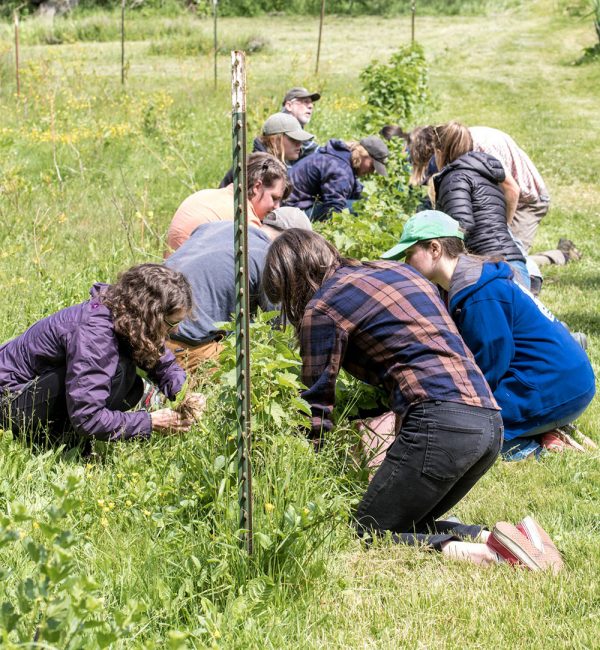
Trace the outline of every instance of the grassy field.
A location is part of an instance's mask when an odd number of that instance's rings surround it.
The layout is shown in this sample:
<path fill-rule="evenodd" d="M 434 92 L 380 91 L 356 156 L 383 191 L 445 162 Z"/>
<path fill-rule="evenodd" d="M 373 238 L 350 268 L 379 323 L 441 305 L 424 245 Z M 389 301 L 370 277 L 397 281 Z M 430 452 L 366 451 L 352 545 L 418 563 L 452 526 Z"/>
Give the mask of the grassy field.
<path fill-rule="evenodd" d="M 256 329 L 254 390 L 257 554 L 250 562 L 235 543 L 237 522 L 231 393 L 226 386 L 208 386 L 211 413 L 190 435 L 130 445 L 101 446 L 91 460 L 59 451 L 37 452 L 5 433 L 0 439 L 0 569 L 7 573 L 0 586 L 0 635 L 10 616 L 9 600 L 21 613 L 19 647 L 34 647 L 35 628 L 59 619 L 59 634 L 44 647 L 189 648 L 459 648 L 597 648 L 600 619 L 599 454 L 566 454 L 518 464 L 497 464 L 455 510 L 464 521 L 491 524 L 533 513 L 563 549 L 568 568 L 557 578 L 500 567 L 485 571 L 421 551 L 386 544 L 364 551 L 352 535 L 348 515 L 365 486 L 365 475 L 348 460 L 351 435 L 341 426 L 334 444 L 317 457 L 293 433 L 292 391 L 277 383 L 274 372 L 294 368 L 283 336 L 273 351 L 267 326 Z M 214 186 L 230 164 L 229 56 L 219 56 L 219 85 L 213 89 L 211 55 L 177 57 L 174 43 L 209 37 L 211 23 L 184 19 L 139 19 L 130 28 L 140 40 L 127 44 L 128 78 L 125 90 L 121 86 L 117 41 L 43 44 L 40 25 L 23 23 L 22 96 L 14 96 L 10 26 L 0 26 L 0 295 L 0 341 L 16 335 L 36 319 L 85 298 L 93 281 L 110 279 L 132 263 L 160 259 L 167 226 L 179 202 L 195 189 Z M 585 255 L 577 264 L 548 270 L 542 297 L 559 317 L 589 336 L 591 360 L 597 370 L 600 359 L 599 231 L 600 227 L 600 65 L 571 65 L 595 39 L 591 23 L 565 14 L 563 2 L 537 1 L 487 17 L 424 17 L 417 22 L 417 36 L 427 54 L 435 103 L 424 116 L 427 121 L 452 119 L 498 127 L 512 134 L 539 166 L 554 202 L 536 237 L 536 250 L 554 246 L 561 235 L 573 239 Z M 372 58 L 385 59 L 411 36 L 408 18 L 327 19 L 319 77 L 313 75 L 317 22 L 314 18 L 222 19 L 221 32 L 229 47 L 259 39 L 263 45 L 249 63 L 249 118 L 252 132 L 277 105 L 286 88 L 300 83 L 323 92 L 311 128 L 318 138 L 354 136 L 360 104 L 359 72 Z M 582 430 L 599 442 L 600 409 L 596 401 L 579 421 Z M 44 593 L 44 576 L 51 581 L 54 596 Z M 49 554 L 34 552 L 42 544 Z"/>

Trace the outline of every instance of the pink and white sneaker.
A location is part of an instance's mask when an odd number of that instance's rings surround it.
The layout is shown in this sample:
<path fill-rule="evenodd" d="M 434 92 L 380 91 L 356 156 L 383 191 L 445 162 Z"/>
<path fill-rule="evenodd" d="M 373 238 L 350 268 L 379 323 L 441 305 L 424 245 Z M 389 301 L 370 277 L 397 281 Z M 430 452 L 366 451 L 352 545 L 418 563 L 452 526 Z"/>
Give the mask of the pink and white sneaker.
<path fill-rule="evenodd" d="M 564 562 L 559 551 L 547 533 L 531 516 L 526 516 L 516 527 L 522 534 L 526 536 L 535 547 L 545 555 L 550 563 L 552 571 L 556 574 L 564 567 Z"/>
<path fill-rule="evenodd" d="M 526 567 L 533 571 L 538 571 L 548 569 L 552 566 L 550 561 L 545 554 L 541 551 L 515 526 L 506 522 L 498 522 L 494 527 L 486 543 L 490 549 L 494 551 L 501 559 L 511 564 Z"/>

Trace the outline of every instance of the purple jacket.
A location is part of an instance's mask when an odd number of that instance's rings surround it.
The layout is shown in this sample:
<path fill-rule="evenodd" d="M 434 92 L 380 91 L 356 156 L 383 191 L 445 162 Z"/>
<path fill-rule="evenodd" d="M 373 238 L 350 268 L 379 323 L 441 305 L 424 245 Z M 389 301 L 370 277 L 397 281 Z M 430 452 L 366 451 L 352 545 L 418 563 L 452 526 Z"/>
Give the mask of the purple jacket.
<path fill-rule="evenodd" d="M 363 188 L 361 184 L 357 179 L 351 164 L 351 152 L 342 140 L 331 139 L 325 146 L 319 147 L 315 153 L 299 160 L 288 172 L 293 189 L 285 204 L 305 210 L 310 209 L 316 201 L 323 205 L 325 213 L 340 212 L 347 206 L 347 201 L 359 199 Z"/>
<path fill-rule="evenodd" d="M 128 412 L 112 411 L 104 407 L 109 396 L 112 379 L 116 372 L 119 356 L 124 354 L 114 329 L 111 313 L 99 300 L 99 292 L 106 285 L 95 284 L 90 291 L 91 299 L 59 311 L 35 323 L 20 336 L 0 346 L 0 393 L 16 394 L 37 377 L 54 367 L 66 365 L 66 400 L 69 418 L 75 431 L 81 434 L 112 440 L 149 436 L 151 432 L 151 418 L 147 411 Z M 166 396 L 173 399 L 185 381 L 185 372 L 177 365 L 173 354 L 168 350 L 147 374 Z"/>

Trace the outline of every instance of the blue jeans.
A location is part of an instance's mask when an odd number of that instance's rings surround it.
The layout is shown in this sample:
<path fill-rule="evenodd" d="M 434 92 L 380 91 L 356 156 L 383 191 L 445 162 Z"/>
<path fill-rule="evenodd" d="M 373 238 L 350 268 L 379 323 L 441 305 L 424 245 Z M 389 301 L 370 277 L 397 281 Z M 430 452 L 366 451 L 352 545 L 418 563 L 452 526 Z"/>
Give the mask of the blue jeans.
<path fill-rule="evenodd" d="M 387 452 L 386 458 L 373 478 L 356 512 L 357 528 L 360 536 L 380 535 L 390 531 L 397 542 L 411 544 L 423 543 L 439 550 L 444 542 L 455 539 L 474 538 L 481 532 L 481 527 L 437 520 L 464 497 L 493 464 L 502 445 L 503 429 L 501 417 L 498 411 L 449 402 L 431 401 L 413 406 L 404 419 L 399 433 Z"/>
<path fill-rule="evenodd" d="M 511 267 L 514 273 L 514 281 L 518 283 L 522 286 L 529 290 L 530 290 L 531 286 L 531 282 L 528 270 L 525 262 L 519 260 L 509 261 L 508 263 Z"/>

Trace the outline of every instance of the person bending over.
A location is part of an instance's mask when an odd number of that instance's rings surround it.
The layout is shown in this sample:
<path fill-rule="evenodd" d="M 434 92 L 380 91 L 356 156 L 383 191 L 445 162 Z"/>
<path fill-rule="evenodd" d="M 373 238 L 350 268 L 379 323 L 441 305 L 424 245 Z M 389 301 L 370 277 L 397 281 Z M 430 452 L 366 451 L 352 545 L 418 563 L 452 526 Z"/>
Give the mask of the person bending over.
<path fill-rule="evenodd" d="M 521 456 L 515 453 L 533 444 L 532 453 L 539 444 L 556 448 L 554 431 L 579 417 L 590 403 L 595 393 L 595 379 L 593 369 L 585 352 L 562 323 L 528 291 L 511 281 L 512 271 L 505 262 L 487 260 L 466 254 L 463 232 L 456 221 L 446 214 L 435 211 L 425 211 L 417 214 L 407 221 L 399 243 L 381 256 L 387 259 L 402 259 L 447 292 L 450 313 L 501 407 L 505 430 L 503 452 L 508 458 Z"/>
<path fill-rule="evenodd" d="M 434 142 L 436 165 L 441 171 L 433 177 L 435 192 L 435 207 L 459 221 L 465 232 L 465 245 L 470 252 L 480 255 L 501 255 L 512 266 L 517 281 L 529 289 L 530 280 L 526 265 L 525 256 L 513 238 L 508 226 L 506 201 L 500 185 L 505 179 L 505 173 L 500 161 L 486 153 L 473 151 L 473 143 L 469 130 L 458 122 L 450 122 L 434 129 Z"/>
<path fill-rule="evenodd" d="M 194 372 L 202 361 L 217 358 L 222 348 L 221 341 L 226 333 L 217 324 L 229 321 L 235 310 L 235 272 L 234 224 L 230 222 L 204 224 L 198 227 L 187 241 L 164 263 L 168 266 L 183 273 L 191 285 L 195 307 L 192 313 L 181 322 L 177 331 L 171 334 L 167 345 L 174 352 L 179 363 L 189 372 Z M 276 309 L 259 289 L 266 255 L 271 242 L 285 230 L 291 228 L 311 229 L 310 221 L 300 209 L 282 206 L 266 216 L 260 229 L 250 225 L 248 231 L 248 277 L 250 296 L 250 305 L 252 314 L 260 307 L 264 312 Z"/>
<path fill-rule="evenodd" d="M 205 223 L 234 220 L 234 208 L 233 185 L 228 185 L 226 188 L 202 190 L 191 195 L 183 201 L 177 210 L 168 229 L 167 238 L 168 251 L 164 254 L 166 258 L 183 244 L 197 227 Z M 248 157 L 247 171 L 248 219 L 250 224 L 259 227 L 264 216 L 279 206 L 291 191 L 284 163 L 267 153 L 256 152 Z"/>
<path fill-rule="evenodd" d="M 265 293 L 272 302 L 281 304 L 282 316 L 296 329 L 302 360 L 302 380 L 307 389 L 301 394 L 312 410 L 310 436 L 317 446 L 331 431 L 337 375 L 342 367 L 358 379 L 385 389 L 398 420 L 397 436 L 358 506 L 356 517 L 359 534 L 367 539 L 372 535 L 391 533 L 395 541 L 411 544 L 425 544 L 452 556 L 463 557 L 482 564 L 498 562 L 498 553 L 508 542 L 521 555 L 523 563 L 532 568 L 547 568 L 554 561 L 529 546 L 526 537 L 511 524 L 499 523 L 491 534 L 479 527 L 443 521 L 438 519 L 460 501 L 493 464 L 502 445 L 502 422 L 499 409 L 482 374 L 460 336 L 434 286 L 408 265 L 384 261 L 364 263 L 341 257 L 338 251 L 319 234 L 292 229 L 282 234 L 269 248 L 263 278 Z M 488 543 L 474 543 L 475 538 Z"/>
<path fill-rule="evenodd" d="M 115 441 L 150 437 L 151 432 L 186 431 L 192 423 L 173 410 L 166 408 L 150 413 L 143 410 L 127 412 L 141 400 L 144 382 L 136 373 L 136 367 L 142 368 L 168 398 L 173 399 L 183 386 L 186 376 L 171 352 L 165 350 L 165 338 L 192 309 L 192 293 L 189 284 L 182 274 L 158 264 L 141 264 L 122 273 L 115 284 L 95 284 L 90 291 L 90 299 L 59 311 L 37 322 L 18 337 L 0 346 L 0 418 L 2 425 L 17 434 L 32 433 L 37 440 L 45 431 L 50 442 L 72 439 L 71 433 L 88 440 Z M 203 398 L 197 395 L 193 403 L 200 409 Z"/>
<path fill-rule="evenodd" d="M 329 219 L 332 213 L 341 211 L 346 208 L 351 209 L 353 202 L 361 198 L 362 186 L 358 179 L 375 172 L 386 176 L 386 165 L 389 154 L 388 146 L 378 137 L 370 135 L 359 142 L 346 142 L 339 140 L 331 140 L 323 147 L 319 147 L 316 153 L 301 160 L 288 171 L 292 185 L 292 190 L 286 204 L 304 210 L 311 221 L 319 221 Z"/>

